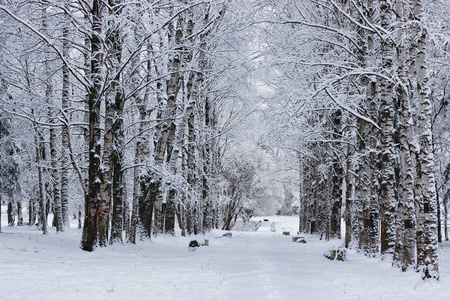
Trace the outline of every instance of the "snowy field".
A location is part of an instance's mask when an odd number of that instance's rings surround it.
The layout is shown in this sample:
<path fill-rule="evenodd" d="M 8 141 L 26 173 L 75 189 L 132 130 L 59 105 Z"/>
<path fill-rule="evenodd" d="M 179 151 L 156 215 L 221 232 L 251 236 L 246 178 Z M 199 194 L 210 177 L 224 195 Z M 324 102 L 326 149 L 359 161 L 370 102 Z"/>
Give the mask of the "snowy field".
<path fill-rule="evenodd" d="M 6 216 L 3 214 L 0 238 L 0 299 L 58 299 L 220 299 L 245 300 L 262 299 L 390 299 L 428 299 L 439 300 L 450 299 L 450 243 L 445 243 L 440 249 L 441 282 L 423 282 L 418 274 L 412 271 L 404 273 L 390 266 L 388 262 L 367 258 L 350 250 L 347 262 L 331 261 L 322 256 L 329 247 L 341 245 L 340 241 L 323 242 L 306 235 L 307 244 L 293 243 L 291 238 L 298 226 L 297 217 L 266 217 L 270 221 L 264 222 L 263 218 L 254 218 L 250 230 L 257 221 L 263 220 L 259 231 L 232 231 L 232 237 L 223 237 L 224 232 L 217 230 L 205 236 L 189 237 L 156 237 L 151 241 L 141 242 L 136 245 L 117 245 L 98 249 L 91 254 L 78 249 L 82 232 L 74 227 L 64 234 L 55 234 L 53 227 L 46 236 L 28 226 L 12 228 L 6 226 Z M 208 239 L 211 246 L 202 246 L 190 252 L 188 245 L 193 238 L 204 244 L 204 239 Z M 291 236 L 283 236 L 282 231 L 291 231 Z M 269 231 L 273 222 L 277 232 Z"/>

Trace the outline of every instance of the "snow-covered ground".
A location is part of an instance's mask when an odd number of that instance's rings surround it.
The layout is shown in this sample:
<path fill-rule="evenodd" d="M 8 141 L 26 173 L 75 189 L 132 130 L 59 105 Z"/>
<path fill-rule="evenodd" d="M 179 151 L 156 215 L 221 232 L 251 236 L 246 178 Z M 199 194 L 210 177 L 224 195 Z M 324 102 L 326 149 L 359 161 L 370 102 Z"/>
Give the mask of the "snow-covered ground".
<path fill-rule="evenodd" d="M 450 243 L 444 243 L 440 250 L 441 281 L 422 282 L 419 274 L 411 271 L 404 273 L 390 266 L 388 262 L 367 258 L 360 254 L 350 251 L 347 262 L 329 261 L 322 254 L 331 247 L 341 245 L 340 241 L 323 242 L 311 236 L 306 236 L 307 244 L 292 243 L 292 235 L 296 232 L 298 221 L 296 217 L 275 217 L 254 218 L 252 224 L 244 228 L 250 231 L 232 231 L 232 237 L 223 237 L 224 232 L 216 230 L 205 236 L 187 237 L 157 237 L 150 241 L 99 248 L 90 254 L 79 249 L 81 231 L 74 227 L 64 234 L 56 234 L 53 229 L 45 236 L 36 230 L 27 226 L 11 228 L 6 226 L 6 216 L 3 214 L 0 238 L 0 299 L 6 300 L 13 299 L 173 299 L 328 299 L 428 299 L 439 300 L 450 299 Z M 187 245 L 193 238 L 204 244 L 204 239 L 208 239 L 211 246 L 202 246 L 191 252 Z M 262 220 L 260 229 L 255 232 L 251 230 L 258 220 Z M 282 231 L 291 231 L 291 236 L 282 235 Z M 276 232 L 269 230 L 273 222 Z"/>

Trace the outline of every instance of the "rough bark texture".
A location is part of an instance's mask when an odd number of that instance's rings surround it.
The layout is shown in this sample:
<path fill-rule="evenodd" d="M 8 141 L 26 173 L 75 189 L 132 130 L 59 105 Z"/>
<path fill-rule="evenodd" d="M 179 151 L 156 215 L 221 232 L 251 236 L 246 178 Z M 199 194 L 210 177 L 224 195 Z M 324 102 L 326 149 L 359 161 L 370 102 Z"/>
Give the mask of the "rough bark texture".
<path fill-rule="evenodd" d="M 449 239 L 448 228 L 447 224 L 448 220 L 448 200 L 450 196 L 450 190 L 447 190 L 447 191 L 444 196 L 443 202 L 444 210 L 444 237 L 445 241 L 448 241 Z"/>
<path fill-rule="evenodd" d="M 335 151 L 333 160 L 332 175 L 331 207 L 330 226 L 330 231 L 329 238 L 341 238 L 341 226 L 340 228 L 341 220 L 342 192 L 342 187 L 344 175 L 342 164 L 341 162 L 340 151 Z M 333 131 L 333 140 L 339 140 L 342 135 L 342 122 L 343 114 L 341 110 L 339 110 L 332 115 Z"/>
<path fill-rule="evenodd" d="M 88 91 L 89 117 L 89 153 L 88 184 L 85 199 L 85 214 L 81 247 L 86 251 L 93 251 L 97 245 L 98 237 L 98 226 L 100 221 L 105 219 L 106 212 L 100 208 L 100 200 L 101 166 L 100 162 L 101 150 L 100 136 L 101 137 L 100 117 L 102 74 L 102 65 L 102 44 L 100 35 L 102 27 L 101 17 L 102 5 L 101 0 L 94 0 L 92 7 L 92 28 L 90 68 L 90 86 Z M 102 238 L 105 238 L 104 231 L 101 231 Z"/>
<path fill-rule="evenodd" d="M 40 228 L 43 232 L 43 234 L 47 234 L 47 228 L 46 207 L 45 196 L 43 179 L 42 177 L 41 156 L 43 152 L 42 147 L 42 141 L 36 128 L 34 137 L 36 148 L 36 156 L 35 160 L 37 165 L 38 178 L 39 192 L 39 218 L 38 223 Z"/>
<path fill-rule="evenodd" d="M 15 215 L 13 207 L 13 203 L 10 201 L 8 201 L 7 210 L 8 222 L 8 226 L 10 227 L 14 227 L 15 225 Z"/>
<path fill-rule="evenodd" d="M 380 199 L 380 180 L 379 176 L 380 164 L 380 150 L 377 142 L 380 140 L 380 134 L 379 130 L 371 126 L 369 129 L 367 146 L 368 145 L 369 150 L 368 157 L 367 156 L 368 162 L 365 167 L 367 170 L 370 197 L 369 202 L 369 226 L 364 227 L 366 231 L 365 248 L 365 254 L 369 256 L 376 256 L 379 252 L 379 221 L 380 213 L 379 215 Z M 377 87 L 377 83 L 373 81 L 370 81 L 367 88 L 367 95 L 369 114 L 373 120 L 378 121 L 378 102 L 379 100 Z"/>
<path fill-rule="evenodd" d="M 353 233 L 354 229 L 352 225 L 356 216 L 353 212 L 354 206 L 354 198 L 355 192 L 354 184 L 355 186 L 354 166 L 352 162 L 352 158 L 353 154 L 352 147 L 348 144 L 347 151 L 347 155 L 348 157 L 345 172 L 346 176 L 345 181 L 345 211 L 344 215 L 345 229 L 344 245 L 346 248 L 350 248 L 352 241 Z"/>
<path fill-rule="evenodd" d="M 51 167 L 51 171 L 53 198 L 54 224 L 55 222 L 57 232 L 64 231 L 62 219 L 61 203 L 60 184 L 60 175 L 58 166 L 58 162 L 56 142 L 56 129 L 52 127 L 50 130 L 50 151 Z M 49 110 L 48 114 L 51 123 L 54 123 L 53 116 L 53 105 L 49 105 Z"/>
<path fill-rule="evenodd" d="M 300 203 L 299 212 L 299 232 L 302 233 L 309 233 L 308 230 L 307 226 L 308 216 L 308 206 L 305 187 L 305 170 L 304 163 L 305 165 L 304 159 L 301 154 L 298 155 L 299 165 L 299 182 L 300 186 L 299 191 L 299 199 Z"/>
<path fill-rule="evenodd" d="M 23 219 L 22 204 L 20 200 L 18 200 L 17 203 L 17 214 L 18 218 L 17 222 L 17 226 L 23 226 L 24 224 Z"/>
<path fill-rule="evenodd" d="M 98 203 L 98 210 L 102 212 L 98 216 L 98 242 L 100 246 L 106 246 L 108 238 L 110 210 L 112 201 L 112 183 L 113 171 L 111 158 L 113 150 L 113 138 L 114 134 L 113 125 L 116 111 L 114 101 L 114 96 L 110 94 L 106 95 L 105 108 L 105 118 L 104 129 L 105 133 L 103 137 L 103 154 L 101 164 L 101 171 L 100 176 L 101 180 L 100 189 L 100 200 Z"/>
<path fill-rule="evenodd" d="M 153 181 L 153 177 L 148 176 L 141 179 L 140 183 L 141 185 L 141 192 L 139 196 L 139 227 L 140 239 L 142 240 L 151 238 L 153 218 L 153 212 L 154 200 L 159 191 L 159 182 Z"/>
<path fill-rule="evenodd" d="M 423 27 L 417 27 L 417 37 L 416 68 L 417 76 L 416 81 L 419 99 L 419 113 L 418 128 L 420 151 L 420 175 L 418 179 L 423 195 L 422 201 L 419 205 L 419 209 L 418 213 L 423 222 L 422 236 L 418 241 L 417 254 L 418 266 L 422 271 L 422 278 L 439 278 L 438 261 L 437 236 L 437 219 L 436 214 L 437 206 L 434 171 L 432 127 L 431 123 L 432 115 L 432 105 L 429 94 L 426 54 L 426 44 L 427 34 L 426 29 Z M 423 17 L 422 0 L 413 0 L 413 8 L 415 20 L 422 21 Z"/>
<path fill-rule="evenodd" d="M 112 174 L 112 183 L 111 190 L 114 196 L 109 200 L 113 202 L 113 207 L 111 229 L 111 243 L 119 242 L 122 243 L 122 232 L 124 227 L 123 212 L 124 207 L 123 188 L 123 168 L 124 150 L 123 113 L 125 102 L 125 97 L 121 83 L 119 69 L 121 61 L 123 43 L 121 33 L 118 28 L 119 20 L 114 20 L 109 23 L 110 30 L 107 35 L 108 36 L 107 45 L 109 46 L 110 60 L 114 74 L 117 74 L 110 85 L 111 93 L 115 96 L 111 98 L 110 107 L 112 111 L 111 115 L 107 115 L 107 120 L 111 116 L 111 148 L 109 153 L 110 163 L 109 169 Z M 111 8 L 111 13 L 117 19 L 120 14 L 120 0 L 109 0 L 109 4 Z M 105 153 L 106 151 L 106 140 L 105 142 Z"/>
<path fill-rule="evenodd" d="M 395 114 L 393 97 L 393 84 L 391 80 L 382 78 L 381 83 L 380 125 L 381 129 L 382 162 L 381 201 L 381 255 L 390 255 L 394 253 L 395 237 L 395 225 L 396 203 L 395 180 L 395 172 L 394 168 L 395 162 L 395 147 L 393 138 L 394 130 L 394 120 Z M 393 59 L 393 43 L 392 38 L 388 36 L 384 36 L 381 47 L 382 63 L 382 68 L 387 76 L 392 75 Z M 383 28 L 388 29 L 393 22 L 392 16 L 393 14 L 389 1 L 384 0 L 380 1 L 381 15 L 381 24 Z"/>
<path fill-rule="evenodd" d="M 112 186 L 113 190 L 113 211 L 112 218 L 111 239 L 111 243 L 118 242 L 122 243 L 122 233 L 124 226 L 123 214 L 124 206 L 124 197 L 123 188 L 124 184 L 123 179 L 123 170 L 124 148 L 123 118 L 124 98 L 122 92 L 117 90 L 115 103 L 116 111 L 116 116 L 113 127 L 114 135 L 114 149 L 112 153 L 111 161 L 113 174 Z"/>
<path fill-rule="evenodd" d="M 70 106 L 69 99 L 69 90 L 70 84 L 69 73 L 69 69 L 66 64 L 63 64 L 62 69 L 62 75 L 63 79 L 62 84 L 62 98 L 61 103 L 64 123 L 62 129 L 61 141 L 62 145 L 61 152 L 61 203 L 62 223 L 64 227 L 69 227 L 69 188 L 69 168 L 70 162 L 69 151 L 69 121 L 68 110 Z M 62 53 L 65 59 L 69 57 L 69 29 L 66 24 L 63 29 L 63 44 Z M 65 14 L 65 20 L 69 18 L 66 12 Z"/>
<path fill-rule="evenodd" d="M 397 96 L 399 104 L 399 134 L 400 150 L 399 148 L 400 160 L 399 193 L 397 219 L 397 232 L 394 259 L 394 263 L 404 271 L 415 264 L 415 244 L 416 236 L 415 224 L 414 189 L 414 176 L 412 166 L 410 144 L 414 139 L 412 125 L 413 127 L 410 99 L 410 94 L 408 86 L 407 69 L 407 50 L 404 43 L 397 45 L 397 54 L 399 63 L 397 70 L 400 82 L 397 86 Z M 397 3 L 396 10 L 397 20 L 401 25 L 405 18 L 402 3 Z M 398 31 L 398 40 L 406 40 L 407 30 L 403 25 Z"/>

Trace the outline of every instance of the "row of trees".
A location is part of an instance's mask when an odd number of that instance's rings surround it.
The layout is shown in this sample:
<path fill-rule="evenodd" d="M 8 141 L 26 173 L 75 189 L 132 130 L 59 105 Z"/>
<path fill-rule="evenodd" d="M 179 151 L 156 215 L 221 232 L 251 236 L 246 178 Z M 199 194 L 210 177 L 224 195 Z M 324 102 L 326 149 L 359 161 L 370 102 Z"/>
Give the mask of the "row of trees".
<path fill-rule="evenodd" d="M 256 146 L 238 142 L 250 138 L 237 130 L 254 111 L 254 103 L 243 98 L 242 94 L 253 93 L 248 77 L 256 66 L 247 58 L 255 54 L 247 48 L 249 38 L 247 30 L 255 10 L 253 4 L 246 1 L 108 1 L 68 1 L 43 1 L 1 2 L 2 26 L 2 119 L 2 142 L 12 148 L 2 147 L 2 195 L 9 208 L 10 225 L 15 224 L 14 216 L 22 212 L 22 203 L 29 203 L 29 225 L 37 224 L 46 234 L 48 217 L 53 217 L 53 225 L 57 231 L 65 231 L 71 217 L 78 218 L 79 228 L 83 222 L 82 248 L 91 251 L 98 245 L 105 246 L 109 243 L 122 242 L 124 231 L 127 241 L 150 238 L 152 234 L 173 233 L 177 222 L 184 234 L 199 233 L 214 227 L 230 229 L 239 215 L 247 219 L 255 212 L 274 212 L 282 200 L 281 183 L 273 186 L 266 198 L 261 187 L 271 176 L 261 179 L 259 172 L 267 169 L 265 164 L 268 159 L 274 170 L 273 155 L 260 150 L 257 158 L 254 154 Z"/>
<path fill-rule="evenodd" d="M 228 125 L 219 123 L 218 109 L 228 109 L 225 94 L 230 83 L 218 79 L 229 67 L 228 58 L 221 58 L 219 50 L 231 29 L 222 24 L 231 1 L 142 1 L 112 0 L 74 1 L 59 1 L 1 1 L 2 39 L 1 51 L 2 107 L 2 193 L 12 211 L 21 212 L 22 197 L 29 198 L 30 224 L 37 223 L 45 234 L 48 215 L 51 209 L 56 231 L 64 231 L 69 223 L 69 212 L 84 215 L 82 249 L 92 251 L 96 247 L 122 241 L 124 231 L 129 242 L 150 238 L 151 234 L 174 233 L 176 219 L 184 234 L 203 232 L 221 224 L 219 211 L 225 216 L 238 214 L 225 210 L 229 196 L 218 197 L 220 158 L 224 150 L 219 141 Z M 86 195 L 79 200 L 76 195 Z"/>
<path fill-rule="evenodd" d="M 437 250 L 440 201 L 449 198 L 446 124 L 448 65 L 442 63 L 448 53 L 447 16 L 440 15 L 446 4 L 435 1 L 424 9 L 422 0 L 388 0 L 248 1 L 228 0 L 188 1 L 183 0 L 147 1 L 110 0 L 8 1 L 0 1 L 1 25 L 1 161 L 1 194 L 7 200 L 12 223 L 13 211 L 21 212 L 21 198 L 28 197 L 30 225 L 36 223 L 46 232 L 47 217 L 52 210 L 54 227 L 64 232 L 72 212 L 84 217 L 82 248 L 91 252 L 96 247 L 122 241 L 124 232 L 127 241 L 133 242 L 163 233 L 174 234 L 176 222 L 184 234 L 198 233 L 215 228 L 230 229 L 239 215 L 247 219 L 255 212 L 270 211 L 282 202 L 280 195 L 284 193 L 286 203 L 292 203 L 292 169 L 300 175 L 295 184 L 300 190 L 300 231 L 314 233 L 326 238 L 341 238 L 340 224 L 345 217 L 345 246 L 359 249 L 371 257 L 380 253 L 404 270 L 411 268 L 422 270 L 423 278 L 438 278 Z M 268 125 L 267 134 L 248 124 L 250 120 Z M 291 171 L 271 172 L 283 165 Z"/>
<path fill-rule="evenodd" d="M 438 14 L 439 3 L 429 6 L 426 14 L 423 6 L 425 1 L 373 1 L 369 0 L 351 1 L 325 0 L 321 1 L 286 1 L 273 9 L 281 8 L 276 19 L 269 23 L 292 36 L 289 41 L 275 39 L 267 53 L 277 64 L 269 66 L 276 69 L 280 75 L 276 80 L 282 82 L 274 90 L 275 97 L 288 99 L 275 107 L 274 114 L 282 125 L 282 131 L 273 132 L 274 138 L 286 137 L 284 130 L 291 132 L 289 142 L 283 145 L 295 150 L 299 160 L 300 178 L 300 231 L 315 233 L 328 239 L 341 236 L 340 224 L 343 216 L 346 230 L 345 247 L 356 247 L 370 257 L 381 253 L 382 257 L 393 259 L 393 263 L 404 270 L 414 268 L 422 271 L 423 278 L 438 278 L 437 229 L 440 204 L 436 191 L 446 191 L 448 178 L 445 155 L 447 132 L 438 131 L 438 136 L 433 141 L 433 131 L 442 130 L 448 98 L 445 93 L 447 83 L 445 70 L 429 72 L 429 64 L 442 67 L 441 58 L 448 54 L 445 35 L 439 22 L 444 17 Z M 436 150 L 444 154 L 435 159 Z M 435 19 L 427 18 L 433 12 Z"/>

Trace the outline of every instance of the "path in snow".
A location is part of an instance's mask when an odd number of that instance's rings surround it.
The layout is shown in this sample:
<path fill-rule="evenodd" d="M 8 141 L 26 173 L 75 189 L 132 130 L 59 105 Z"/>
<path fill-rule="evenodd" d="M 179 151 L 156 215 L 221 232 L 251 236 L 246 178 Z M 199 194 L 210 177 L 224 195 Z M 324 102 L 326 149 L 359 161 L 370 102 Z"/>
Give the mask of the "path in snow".
<path fill-rule="evenodd" d="M 307 235 L 307 244 L 292 243 L 292 236 L 284 236 L 280 233 L 284 230 L 295 232 L 297 218 L 270 217 L 270 221 L 263 224 L 257 232 L 233 231 L 232 238 L 222 237 L 223 231 L 214 231 L 206 236 L 188 237 L 155 237 L 152 242 L 141 242 L 136 245 L 116 245 L 98 249 L 92 253 L 84 252 L 79 249 L 81 230 L 73 229 L 63 234 L 51 233 L 45 236 L 36 230 L 28 227 L 15 228 L 3 227 L 4 233 L 0 234 L 0 294 L 2 300 L 17 299 L 83 299 L 223 299 L 227 300 L 280 299 L 346 299 L 394 299 L 439 300 L 450 299 L 449 271 L 450 267 L 450 243 L 445 243 L 440 253 L 441 282 L 422 282 L 419 274 L 412 272 L 403 273 L 386 262 L 368 258 L 350 251 L 348 262 L 329 261 L 323 257 L 323 252 L 333 246 L 339 245 L 341 241 L 324 242 Z M 189 241 L 195 238 L 202 242 L 204 238 L 210 239 L 210 246 L 197 248 L 194 252 L 188 248 Z M 270 223 L 276 222 L 277 232 L 270 232 Z"/>

